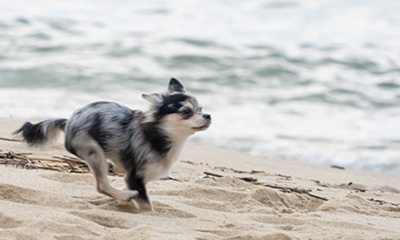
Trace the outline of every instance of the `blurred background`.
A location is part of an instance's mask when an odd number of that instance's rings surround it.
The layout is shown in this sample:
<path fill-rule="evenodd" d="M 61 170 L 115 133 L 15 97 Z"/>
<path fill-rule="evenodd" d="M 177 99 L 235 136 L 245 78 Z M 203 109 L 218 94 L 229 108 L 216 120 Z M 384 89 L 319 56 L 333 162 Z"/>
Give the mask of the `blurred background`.
<path fill-rule="evenodd" d="M 140 97 L 141 93 L 165 91 L 170 77 L 177 77 L 213 117 L 213 124 L 208 131 L 197 134 L 190 142 L 237 150 L 252 154 L 322 164 L 334 164 L 350 168 L 400 174 L 400 2 L 396 0 L 245 0 L 165 0 L 140 1 L 124 0 L 74 0 L 64 1 L 42 0 L 22 0 L 8 1 L 0 0 L 0 117 L 39 119 L 68 117 L 75 109 L 92 101 L 103 100 L 117 101 L 134 109 L 146 109 L 149 105 Z"/>

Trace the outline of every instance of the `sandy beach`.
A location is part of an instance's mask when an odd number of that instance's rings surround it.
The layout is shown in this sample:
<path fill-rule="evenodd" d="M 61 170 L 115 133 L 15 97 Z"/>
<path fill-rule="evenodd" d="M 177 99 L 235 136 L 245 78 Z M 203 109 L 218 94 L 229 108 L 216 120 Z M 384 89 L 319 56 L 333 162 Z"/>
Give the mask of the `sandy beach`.
<path fill-rule="evenodd" d="M 400 239 L 400 176 L 388 175 L 334 168 L 327 166 L 319 166 L 262 157 L 255 157 L 236 152 L 194 145 L 189 143 L 173 169 L 172 179 L 152 182 L 148 187 L 150 197 L 154 205 L 154 212 L 139 213 L 131 203 L 119 202 L 96 192 L 94 179 L 91 174 L 62 172 L 39 169 L 25 169 L 8 164 L 0 166 L 0 239 L 155 239 L 340 239 Z M 61 141 L 45 148 L 31 148 L 20 142 L 0 140 L 0 152 L 30 153 L 35 157 L 41 158 L 68 155 Z M 25 120 L 2 118 L 0 122 L 0 137 L 13 138 L 12 134 Z M 123 178 L 119 176 L 109 176 L 113 187 L 123 187 Z"/>

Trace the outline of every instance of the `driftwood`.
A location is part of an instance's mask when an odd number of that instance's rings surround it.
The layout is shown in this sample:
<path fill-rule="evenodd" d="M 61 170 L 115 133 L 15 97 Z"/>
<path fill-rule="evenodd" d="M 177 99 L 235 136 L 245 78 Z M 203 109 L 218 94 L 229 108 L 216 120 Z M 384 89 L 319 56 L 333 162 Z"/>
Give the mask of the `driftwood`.
<path fill-rule="evenodd" d="M 22 166 L 21 167 L 29 169 L 40 169 L 58 171 L 66 171 L 76 173 L 88 173 L 89 171 L 88 167 L 84 161 L 78 158 L 63 155 L 62 157 L 56 156 L 49 158 L 31 157 L 32 153 L 1 152 L 0 149 L 0 164 L 9 165 L 16 167 Z M 293 192 L 301 194 L 305 194 L 311 197 L 325 201 L 329 199 L 312 194 L 310 190 L 272 185 L 259 182 L 256 178 L 250 177 L 234 177 L 237 179 L 244 181 L 253 183 L 253 184 L 270 188 L 278 189 L 284 192 Z M 236 170 L 232 168 L 220 167 L 214 167 L 211 169 L 217 169 L 223 171 L 230 171 L 241 174 L 258 174 L 269 175 L 262 171 L 253 170 L 249 171 Z M 394 206 L 400 206 L 400 204 L 392 203 L 381 200 L 371 198 L 366 200 L 378 203 L 381 205 L 386 204 Z M 221 178 L 223 175 L 210 172 L 203 172 L 208 176 Z M 0 137 L 0 140 L 8 141 L 21 142 L 20 140 L 10 139 Z M 293 177 L 280 174 L 275 174 L 275 176 L 282 177 L 288 180 Z M 180 180 L 171 177 L 167 177 L 162 180 L 171 180 L 181 182 Z M 361 192 L 365 192 L 365 189 L 353 188 L 353 189 Z M 319 180 L 312 180 L 318 185 L 322 185 Z M 185 163 L 195 165 L 195 163 L 188 161 L 181 161 Z M 110 173 L 113 172 L 111 167 Z M 348 185 L 352 185 L 351 181 Z M 50 163 L 56 163 L 54 164 L 48 164 Z"/>
<path fill-rule="evenodd" d="M 27 156 L 33 154 L 29 153 L 22 153 L 8 152 L 6 153 L 0 153 L 0 164 L 9 165 L 13 165 L 16 167 L 21 167 L 29 169 L 42 169 L 58 171 L 67 171 L 77 173 L 89 173 L 88 166 L 81 160 L 64 156 L 64 157 L 44 158 Z M 54 163 L 56 164 L 49 164 Z"/>

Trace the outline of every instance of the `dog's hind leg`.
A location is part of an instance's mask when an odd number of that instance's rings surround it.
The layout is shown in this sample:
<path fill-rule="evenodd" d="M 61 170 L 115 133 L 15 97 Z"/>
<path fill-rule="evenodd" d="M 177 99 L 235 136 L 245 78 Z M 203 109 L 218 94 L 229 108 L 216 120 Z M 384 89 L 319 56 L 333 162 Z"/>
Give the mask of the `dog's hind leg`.
<path fill-rule="evenodd" d="M 71 141 L 73 143 L 73 148 L 77 155 L 85 160 L 88 164 L 95 177 L 98 192 L 109 196 L 119 200 L 129 201 L 138 196 L 138 191 L 130 190 L 119 190 L 113 187 L 109 184 L 108 177 L 108 164 L 106 160 L 104 151 L 103 150 L 96 141 L 89 136 L 81 136 L 80 138 L 76 138 Z"/>
<path fill-rule="evenodd" d="M 145 185 L 143 178 L 137 176 L 134 170 L 127 174 L 126 177 L 126 182 L 129 189 L 138 191 L 138 196 L 134 201 L 136 205 L 140 210 L 147 211 L 153 211 L 153 207 L 147 193 Z"/>

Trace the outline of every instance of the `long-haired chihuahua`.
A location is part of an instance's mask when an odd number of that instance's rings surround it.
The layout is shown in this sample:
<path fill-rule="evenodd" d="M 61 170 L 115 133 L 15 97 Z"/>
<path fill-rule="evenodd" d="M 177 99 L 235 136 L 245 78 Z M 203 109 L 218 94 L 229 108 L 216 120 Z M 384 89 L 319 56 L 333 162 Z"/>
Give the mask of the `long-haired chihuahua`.
<path fill-rule="evenodd" d="M 71 153 L 85 160 L 96 178 L 97 191 L 119 200 L 129 201 L 134 200 L 138 209 L 145 211 L 154 209 L 146 191 L 146 184 L 151 181 L 167 175 L 170 171 L 172 166 L 177 159 L 188 137 L 198 131 L 206 130 L 211 125 L 211 115 L 202 113 L 202 109 L 195 98 L 186 92 L 184 87 L 178 80 L 171 78 L 167 92 L 163 93 L 143 94 L 142 97 L 151 103 L 150 109 L 145 112 L 129 108 L 113 102 L 94 102 L 75 111 L 69 119 L 46 120 L 36 124 L 26 122 L 15 134 L 21 133 L 25 141 L 31 145 L 41 145 L 56 137 L 62 129 L 65 133 L 65 147 Z M 113 163 L 116 172 L 125 174 L 126 190 L 119 190 L 110 185 L 107 177 L 108 173 L 108 166 L 107 159 Z"/>

